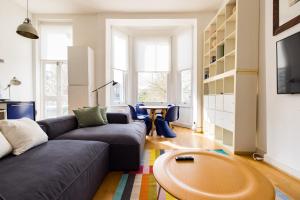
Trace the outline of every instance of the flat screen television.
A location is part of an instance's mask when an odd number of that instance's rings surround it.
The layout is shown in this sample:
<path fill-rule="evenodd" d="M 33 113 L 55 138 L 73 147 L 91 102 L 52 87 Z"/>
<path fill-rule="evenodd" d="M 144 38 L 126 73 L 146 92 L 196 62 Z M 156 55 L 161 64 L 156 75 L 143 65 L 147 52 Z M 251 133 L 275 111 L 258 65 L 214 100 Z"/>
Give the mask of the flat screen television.
<path fill-rule="evenodd" d="M 300 93 L 300 32 L 297 33 L 288 37 L 277 42 L 277 93 L 280 94 L 295 94 Z"/>

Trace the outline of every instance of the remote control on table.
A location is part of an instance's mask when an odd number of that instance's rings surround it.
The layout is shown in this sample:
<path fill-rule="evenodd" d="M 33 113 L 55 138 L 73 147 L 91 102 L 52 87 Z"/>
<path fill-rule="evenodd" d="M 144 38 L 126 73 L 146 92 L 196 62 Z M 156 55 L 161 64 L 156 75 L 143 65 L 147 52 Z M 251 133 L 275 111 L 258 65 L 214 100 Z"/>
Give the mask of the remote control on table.
<path fill-rule="evenodd" d="M 194 161 L 194 158 L 191 156 L 178 156 L 174 159 L 177 161 Z"/>

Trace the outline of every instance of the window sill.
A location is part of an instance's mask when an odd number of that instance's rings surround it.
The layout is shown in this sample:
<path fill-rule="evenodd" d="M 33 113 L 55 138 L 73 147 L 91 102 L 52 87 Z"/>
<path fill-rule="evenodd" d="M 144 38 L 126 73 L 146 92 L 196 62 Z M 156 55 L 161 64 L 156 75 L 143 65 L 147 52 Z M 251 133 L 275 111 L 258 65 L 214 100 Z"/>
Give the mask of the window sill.
<path fill-rule="evenodd" d="M 188 104 L 178 104 L 179 107 L 188 108 L 192 108 L 192 106 Z"/>
<path fill-rule="evenodd" d="M 112 105 L 107 106 L 109 107 L 128 107 L 128 105 L 126 104 L 114 104 Z"/>

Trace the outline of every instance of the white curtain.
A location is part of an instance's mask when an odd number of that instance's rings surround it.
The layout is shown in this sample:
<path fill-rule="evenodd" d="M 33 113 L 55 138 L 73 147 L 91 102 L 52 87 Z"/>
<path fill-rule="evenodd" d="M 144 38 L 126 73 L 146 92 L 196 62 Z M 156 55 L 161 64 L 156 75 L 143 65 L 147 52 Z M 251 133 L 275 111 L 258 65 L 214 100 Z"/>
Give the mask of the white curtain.
<path fill-rule="evenodd" d="M 150 71 L 155 71 L 166 72 L 170 70 L 171 60 L 171 41 L 170 37 L 136 37 L 134 43 L 135 65 L 137 69 L 137 71 L 145 71 L 143 72 Z"/>
<path fill-rule="evenodd" d="M 61 24 L 41 24 L 41 59 L 50 60 L 67 60 L 67 48 L 68 46 L 72 46 L 72 25 L 63 23 Z"/>
<path fill-rule="evenodd" d="M 125 34 L 117 30 L 113 29 L 112 32 L 112 68 L 126 71 L 128 68 L 129 63 L 128 62 L 129 53 L 128 52 L 129 49 L 128 44 L 128 35 Z"/>
<path fill-rule="evenodd" d="M 188 69 L 192 67 L 193 59 L 193 54 L 192 56 L 193 48 L 193 33 L 192 28 L 190 28 L 185 30 L 184 30 L 179 33 L 176 38 L 177 48 L 177 69 L 179 70 Z"/>

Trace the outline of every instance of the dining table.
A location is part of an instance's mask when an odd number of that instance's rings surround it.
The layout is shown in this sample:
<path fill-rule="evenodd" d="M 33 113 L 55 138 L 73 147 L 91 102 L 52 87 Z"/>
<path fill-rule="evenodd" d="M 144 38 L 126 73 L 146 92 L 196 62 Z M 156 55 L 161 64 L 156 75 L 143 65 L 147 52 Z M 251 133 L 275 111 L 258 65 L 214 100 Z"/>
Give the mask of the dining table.
<path fill-rule="evenodd" d="M 151 136 L 153 136 L 155 129 L 156 131 L 155 124 L 155 123 L 157 111 L 161 111 L 162 117 L 164 118 L 166 114 L 169 107 L 166 105 L 142 105 L 144 106 L 139 106 L 140 109 L 144 109 L 149 110 L 149 115 L 152 123 L 152 127 L 150 133 Z"/>

